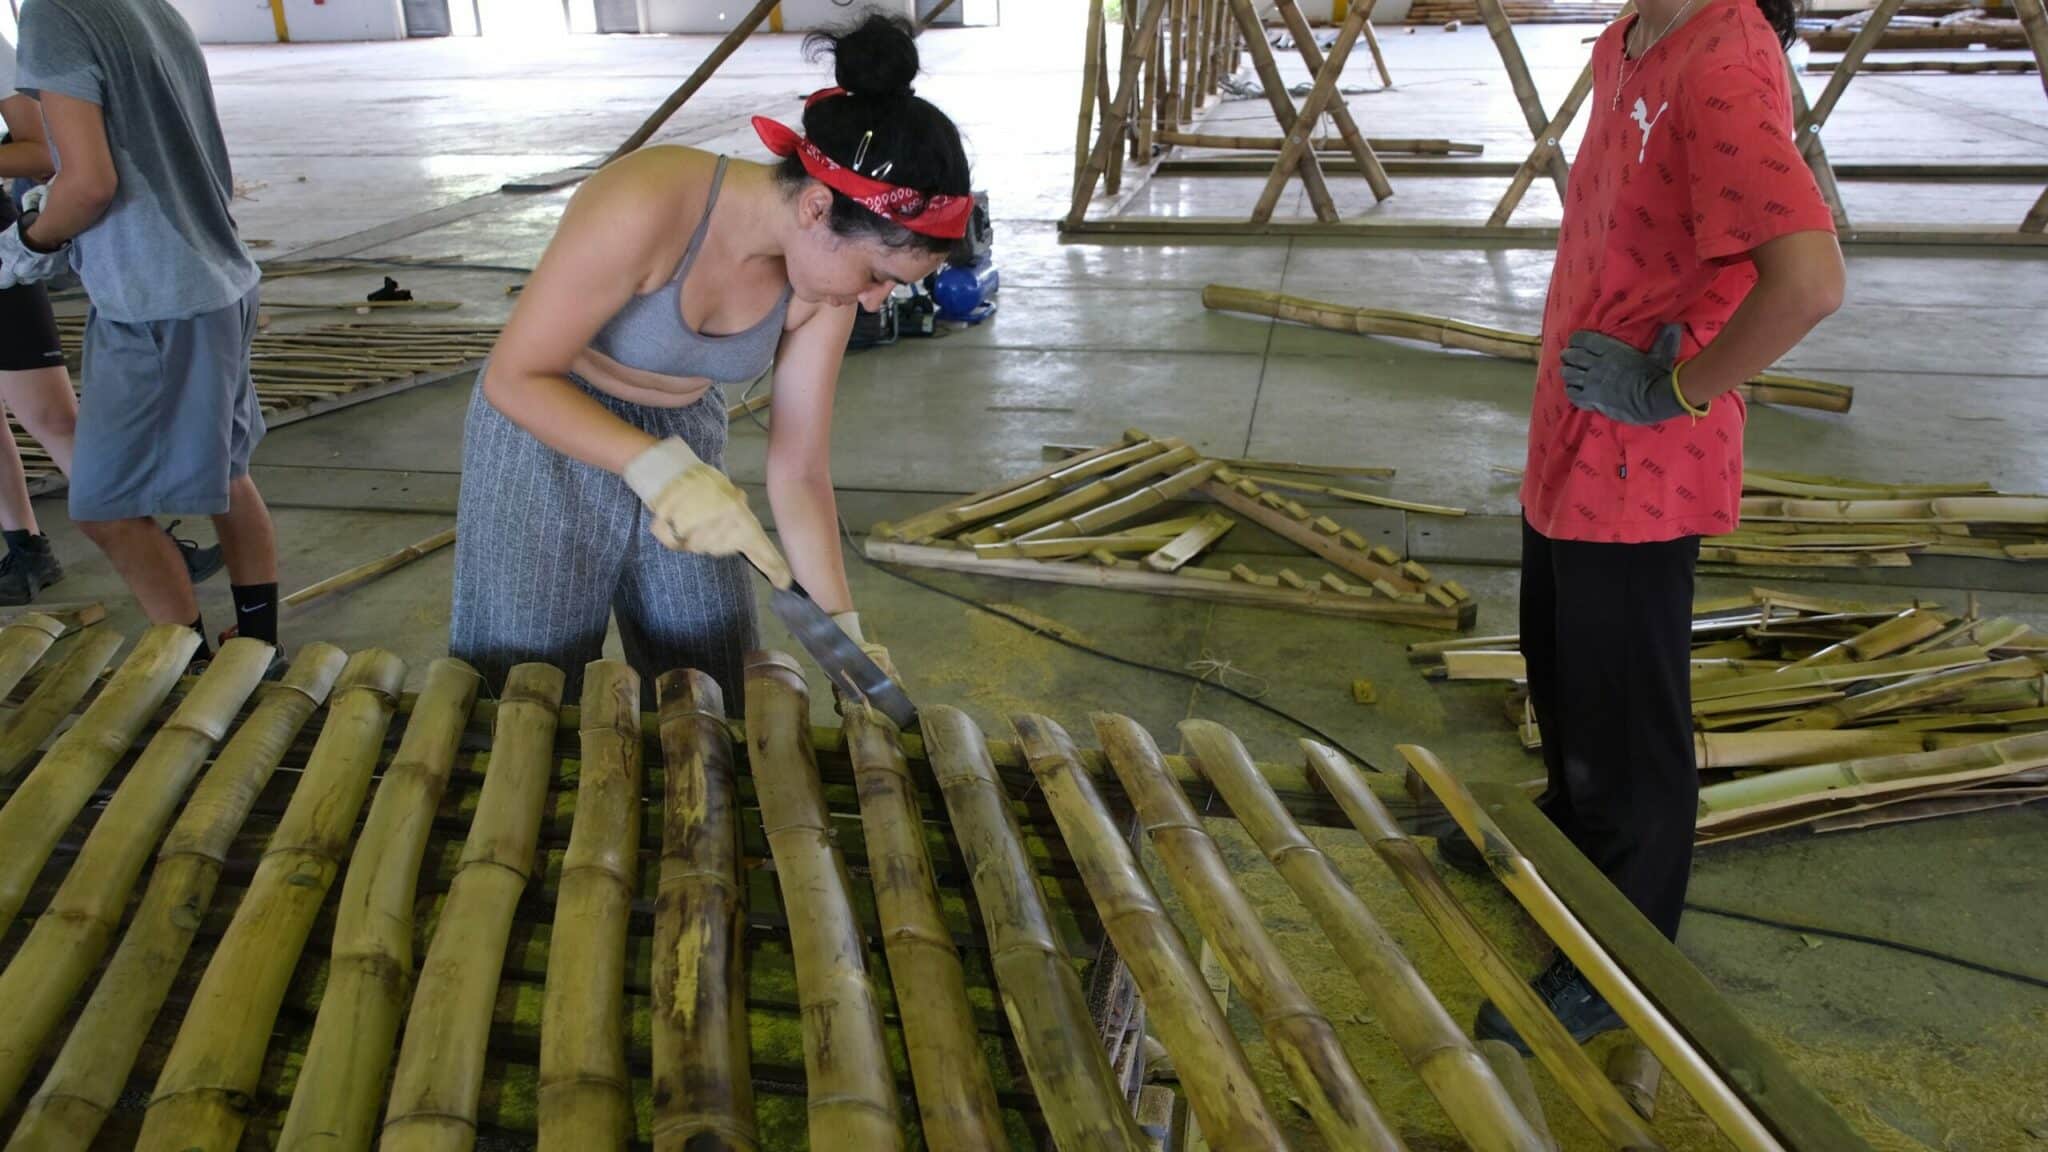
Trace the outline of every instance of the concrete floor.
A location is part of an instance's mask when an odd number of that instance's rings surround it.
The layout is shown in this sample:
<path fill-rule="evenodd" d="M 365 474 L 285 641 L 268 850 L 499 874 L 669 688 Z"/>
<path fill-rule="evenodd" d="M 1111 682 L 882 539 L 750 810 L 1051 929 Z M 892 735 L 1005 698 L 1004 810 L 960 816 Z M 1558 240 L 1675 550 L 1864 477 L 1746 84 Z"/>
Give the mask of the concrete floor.
<path fill-rule="evenodd" d="M 1520 464 L 1529 372 L 1522 366 L 1203 312 L 1197 293 L 1212 280 L 1534 329 L 1550 263 L 1542 251 L 1298 241 L 1061 246 L 1050 223 L 1065 207 L 1078 76 L 1078 5 L 1062 0 L 1006 6 L 1007 28 L 930 35 L 924 91 L 962 120 L 998 216 L 1003 312 L 984 327 L 850 358 L 843 379 L 834 471 L 855 530 L 1037 466 L 1044 442 L 1104 442 L 1129 425 L 1182 436 L 1205 451 L 1397 467 L 1388 493 L 1472 509 L 1465 522 L 1351 513 L 1351 523 L 1439 562 L 1481 598 L 1481 631 L 1512 631 L 1514 483 L 1493 468 Z M 215 49 L 209 55 L 244 198 L 237 215 L 265 258 L 311 252 L 512 268 L 394 271 L 422 297 L 462 300 L 461 319 L 499 320 L 518 271 L 539 257 L 569 191 L 498 196 L 501 181 L 588 161 L 610 149 L 710 47 L 706 39 L 608 38 L 545 44 L 459 42 Z M 1879 1147 L 1997 1150 L 2048 1146 L 2048 994 L 2021 982 L 1887 949 L 1697 914 L 1686 921 L 1682 947 Z M 1751 461 L 1760 465 L 1915 481 L 1985 479 L 2012 491 L 2048 491 L 2048 333 L 2039 315 L 2048 266 L 2024 251 L 1854 250 L 1849 305 L 1786 360 L 1788 369 L 1858 385 L 1852 417 L 1758 409 L 1750 422 Z M 1383 767 L 1397 742 L 1425 742 L 1474 777 L 1536 772 L 1501 721 L 1498 691 L 1426 686 L 1400 656 L 1413 630 L 968 577 L 919 574 L 936 586 L 1048 620 L 1107 652 L 1170 668 L 1227 660 L 1232 684 L 1324 729 Z M 1711 849 L 1699 860 L 1697 899 L 1743 912 L 1898 939 L 2044 979 L 2039 850 L 2048 808 L 1822 838 L 1797 836 Z M 452 522 L 468 381 L 454 380 L 276 431 L 257 454 L 258 477 L 276 506 L 284 584 L 291 589 L 428 535 Z M 1262 758 L 1292 758 L 1295 726 L 1214 692 L 1106 663 L 854 563 L 855 596 L 922 702 L 963 705 L 993 728 L 1016 709 L 1043 711 L 1081 731 L 1092 708 L 1133 714 L 1170 745 L 1174 721 L 1196 714 L 1231 724 Z M 2035 77 L 1866 77 L 1852 85 L 1828 132 L 1836 160 L 2048 160 L 2048 108 Z M 1528 136 L 1482 31 L 1386 35 L 1397 90 L 1354 98 L 1370 133 L 1479 140 L 1490 158 L 1520 159 Z M 289 619 L 287 639 L 390 647 L 419 675 L 444 648 L 451 555 L 445 552 Z M 799 95 L 825 82 L 788 37 L 749 43 L 662 137 L 757 155 L 747 115 L 795 116 Z M 1849 184 L 1851 211 L 1871 220 L 2016 223 L 2036 187 Z M 2048 569 L 1928 564 L 1904 577 L 1913 587 L 1818 586 L 1867 599 L 1923 594 L 1952 606 L 1981 586 L 1985 607 L 2048 626 Z M 61 498 L 39 505 L 72 574 L 53 596 L 106 599 L 118 623 L 138 624 L 111 571 L 65 522 Z M 1355 836 L 1324 838 L 1427 968 L 1428 935 Z M 1502 182 L 1411 179 L 1382 214 L 1481 215 Z M 1145 186 L 1132 203 L 1181 212 L 1241 211 L 1257 182 L 1210 177 Z M 1587 28 L 1542 28 L 1524 42 L 1552 103 L 1577 71 Z M 349 300 L 374 286 L 381 271 L 279 282 L 273 300 Z M 1420 1148 L 1443 1146 L 1441 1120 L 1398 1080 L 1384 1101 Z M 764 431 L 742 423 L 729 451 L 734 476 L 759 488 Z M 1665 1091 L 1674 1148 L 1715 1146 L 1677 1092 Z M 1552 1115 L 1571 1148 L 1591 1139 L 1546 1084 Z M 1290 897 L 1259 880 L 1277 928 L 1301 921 Z M 1336 965 L 1302 943 L 1318 996 L 1345 994 L 1319 976 Z M 1554 219 L 1556 197 L 1539 185 L 1518 221 Z M 1462 893 L 1512 928 L 1503 899 L 1460 881 Z M 218 581 L 202 597 L 211 625 L 232 618 Z M 1445 999 L 1468 1015 L 1477 992 L 1450 976 Z M 1350 681 L 1376 680 L 1381 704 L 1352 704 Z M 1238 104 L 1218 115 L 1258 127 L 1264 106 Z M 1712 593 L 1757 583 L 1747 576 L 1706 580 Z M 1234 838 L 1250 884 L 1262 865 Z"/>

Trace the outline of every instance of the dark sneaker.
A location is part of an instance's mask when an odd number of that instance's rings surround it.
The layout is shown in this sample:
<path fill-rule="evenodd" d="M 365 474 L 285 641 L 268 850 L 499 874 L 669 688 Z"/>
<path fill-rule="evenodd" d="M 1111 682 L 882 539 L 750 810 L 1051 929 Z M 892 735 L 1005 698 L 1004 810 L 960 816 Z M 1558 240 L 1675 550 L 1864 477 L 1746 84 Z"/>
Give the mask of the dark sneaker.
<path fill-rule="evenodd" d="M 1484 878 L 1492 877 L 1493 873 L 1480 849 L 1459 829 L 1453 827 L 1436 840 L 1436 855 L 1439 862 L 1463 873 Z"/>
<path fill-rule="evenodd" d="M 176 536 L 174 531 L 182 521 L 172 521 L 164 530 L 181 551 L 192 583 L 196 586 L 221 571 L 225 565 L 220 545 L 202 547 L 194 541 Z"/>
<path fill-rule="evenodd" d="M 0 605 L 18 606 L 32 603 L 43 589 L 60 581 L 64 575 L 62 564 L 56 559 L 47 536 L 33 536 L 26 547 L 19 551 L 10 548 L 0 559 Z"/>
<path fill-rule="evenodd" d="M 1583 1044 L 1595 1036 L 1624 1026 L 1618 1015 L 1565 956 L 1559 952 L 1548 968 L 1531 982 L 1532 987 L 1577 1042 Z M 1489 1000 L 1481 1006 L 1474 1024 L 1474 1038 L 1502 1040 L 1527 1056 L 1531 1051 L 1498 1008 Z"/>

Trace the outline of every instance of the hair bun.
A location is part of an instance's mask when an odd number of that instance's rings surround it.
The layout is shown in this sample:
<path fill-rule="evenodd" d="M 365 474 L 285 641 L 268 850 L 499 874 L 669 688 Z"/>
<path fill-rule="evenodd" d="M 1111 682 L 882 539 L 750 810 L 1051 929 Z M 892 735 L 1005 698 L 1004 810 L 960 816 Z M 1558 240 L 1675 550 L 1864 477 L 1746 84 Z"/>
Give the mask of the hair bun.
<path fill-rule="evenodd" d="M 839 31 L 813 33 L 806 42 L 812 56 L 829 53 L 834 58 L 836 83 L 854 97 L 887 98 L 909 96 L 920 65 L 912 25 L 903 17 L 872 11 L 857 24 Z"/>

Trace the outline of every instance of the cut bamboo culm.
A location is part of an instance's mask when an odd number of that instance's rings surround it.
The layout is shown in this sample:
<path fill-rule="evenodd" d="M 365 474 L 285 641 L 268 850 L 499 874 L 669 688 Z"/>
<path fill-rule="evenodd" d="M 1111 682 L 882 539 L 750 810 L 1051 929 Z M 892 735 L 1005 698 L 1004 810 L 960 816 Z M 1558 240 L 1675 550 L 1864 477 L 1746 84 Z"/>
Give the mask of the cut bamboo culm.
<path fill-rule="evenodd" d="M 1236 885 L 1229 866 L 1180 788 L 1173 782 L 1150 735 L 1126 717 L 1097 714 L 1092 720 L 1100 743 L 1182 901 L 1255 1016 L 1319 1132 L 1335 1148 L 1392 1150 L 1403 1146 L 1384 1121 L 1339 1044 L 1334 1028 L 1309 998 L 1260 924 L 1259 914 Z M 1481 1146 L 1537 1152 L 1534 1143 L 1506 1143 Z"/>
<path fill-rule="evenodd" d="M 852 762 L 877 915 L 909 1060 L 924 1140 L 934 1152 L 999 1148 L 1008 1143 L 967 997 L 964 972 L 940 906 L 916 794 L 894 725 L 874 711 L 851 703 L 843 710 L 849 756 Z"/>
<path fill-rule="evenodd" d="M 1477 1040 L 1476 1045 L 1484 1059 L 1506 1089 L 1530 1127 L 1537 1135 L 1543 1148 L 1550 1152 L 1558 1152 L 1559 1145 L 1549 1129 L 1534 1082 L 1529 1072 L 1524 1057 L 1504 1040 Z"/>
<path fill-rule="evenodd" d="M 1087 773 L 1081 769 L 1069 737 L 1055 722 L 1041 716 L 1023 715 L 1012 719 L 1030 766 L 1112 942 L 1144 997 L 1149 1025 L 1170 1054 L 1200 1128 L 1209 1142 L 1218 1148 L 1283 1151 L 1288 1147 L 1252 1076 L 1238 1042 L 1176 928 L 1166 916 L 1151 885 L 1115 825 Z"/>
<path fill-rule="evenodd" d="M 1305 739 L 1302 744 L 1311 772 L 1405 888 L 1468 973 L 1502 1011 L 1547 1070 L 1610 1147 L 1625 1150 L 1657 1150 L 1661 1145 L 1555 1016 L 1456 899 L 1417 844 L 1405 834 L 1353 765 L 1326 746 Z M 1262 790 L 1256 773 L 1247 775 L 1241 745 L 1225 729 L 1195 721 L 1182 725 L 1192 750 L 1214 780 L 1220 763 L 1233 786 L 1218 785 L 1235 814 L 1252 830 L 1253 822 L 1236 793 L 1247 791 L 1261 827 L 1286 817 L 1269 790 Z M 1299 845 L 1314 846 L 1304 838 L 1260 843 L 1271 859 L 1282 852 L 1300 856 Z M 1340 948 L 1340 954 L 1353 962 L 1353 950 Z M 1370 990 L 1367 973 L 1359 971 L 1360 981 Z"/>
<path fill-rule="evenodd" d="M 42 613 L 29 612 L 7 623 L 0 631 L 0 700 L 10 697 L 22 680 L 36 665 L 65 630 L 63 622 Z"/>
<path fill-rule="evenodd" d="M 1372 1004 L 1391 1038 L 1470 1146 L 1483 1150 L 1536 1148 L 1536 1138 L 1507 1093 L 1396 944 L 1330 862 L 1291 818 L 1236 736 L 1210 721 L 1185 721 L 1179 728 L 1191 756 L 1263 853 L 1300 898 Z"/>
<path fill-rule="evenodd" d="M 964 713 L 950 708 L 927 708 L 920 717 L 926 746 L 982 914 L 1002 1008 L 1059 1152 L 1140 1152 L 1152 1146 L 1131 1115 L 1101 1046 L 1075 969 L 1059 945 L 1016 819 L 981 732 Z"/>
<path fill-rule="evenodd" d="M 1714 1068 L 1655 1006 L 1578 920 L 1460 782 L 1426 749 L 1406 744 L 1397 748 L 1484 856 L 1495 875 L 1551 939 L 1694 1098 L 1706 1115 L 1739 1152 L 1784 1152 L 1781 1144 Z"/>
<path fill-rule="evenodd" d="M 122 636 L 110 627 L 101 626 L 83 631 L 63 661 L 39 682 L 22 706 L 9 718 L 4 732 L 0 732 L 0 785 L 9 784 L 35 759 L 45 739 L 73 712 L 121 646 Z"/>
<path fill-rule="evenodd" d="M 1646 1121 L 1654 1119 L 1662 1069 L 1652 1054 L 1639 1042 L 1632 1041 L 1612 1049 L 1607 1062 L 1607 1074 L 1633 1110 Z"/>
<path fill-rule="evenodd" d="M 137 1146 L 139 1152 L 231 1152 L 238 1147 L 247 1118 L 245 1103 L 255 1091 L 276 1016 L 316 915 L 337 873 L 380 755 L 405 671 L 402 661 L 388 652 L 372 650 L 356 654 L 345 667 L 322 730 L 287 808 L 191 1000 L 153 1092 Z"/>
<path fill-rule="evenodd" d="M 1832 814 L 1878 797 L 1937 784 L 1962 785 L 2048 766 L 2048 732 L 2032 732 L 1993 741 L 1926 752 L 1792 768 L 1702 788 L 1697 828 L 1704 837 L 1726 828 L 1800 809 L 1819 809 L 1806 818 Z"/>
<path fill-rule="evenodd" d="M 0 1109 L 9 1104 L 28 1076 L 32 1061 L 112 942 L 139 874 L 207 755 L 223 737 L 267 669 L 273 648 L 252 640 L 232 640 L 224 645 L 198 682 L 141 753 L 97 819 L 54 896 L 0 977 Z"/>
<path fill-rule="evenodd" d="M 653 1142 L 656 1152 L 757 1152 L 758 1142 L 751 1083 L 744 958 L 745 904 L 740 886 L 740 836 L 734 759 L 721 690 L 713 679 L 697 671 L 672 671 L 658 679 L 659 731 L 664 757 L 663 839 L 656 901 L 653 964 Z"/>
<path fill-rule="evenodd" d="M 625 1148 L 634 1136 L 635 1126 L 623 1025 L 629 919 L 636 890 L 641 808 L 640 678 L 623 662 L 599 660 L 585 666 L 580 713 L 580 767 L 576 812 L 558 883 L 542 1012 L 537 1146 L 545 1152 L 583 1152 Z"/>
<path fill-rule="evenodd" d="M 478 672 L 458 659 L 435 660 L 392 760 L 383 775 L 356 843 L 341 890 L 327 980 L 279 1142 L 283 1152 L 368 1150 L 377 1132 L 379 1110 L 413 967 L 413 911 L 420 867 L 433 821 L 481 682 Z"/>
<path fill-rule="evenodd" d="M 296 736 L 333 687 L 346 656 L 331 645 L 313 643 L 299 650 L 282 683 L 266 692 L 203 777 L 159 849 L 147 887 L 121 941 L 39 1090 L 27 1104 L 8 1151 L 89 1147 L 125 1085 L 137 1055 L 211 901 L 213 887 L 232 842 L 251 806 Z M 14 1094 L 11 1081 L 0 1102 Z"/>
<path fill-rule="evenodd" d="M 32 883 L 69 826 L 169 695 L 201 641 L 197 633 L 182 625 L 157 625 L 148 630 L 99 695 L 68 731 L 61 735 L 0 809 L 0 843 L 8 846 L 0 858 L 0 934 L 5 932 L 27 897 Z"/>
<path fill-rule="evenodd" d="M 781 653 L 761 652 L 749 656 L 746 680 L 746 726 L 751 770 L 789 926 L 803 1026 L 810 1143 L 817 1148 L 839 1147 L 888 1152 L 902 1148 L 895 1084 L 883 1042 L 878 1004 L 867 972 L 863 935 L 851 909 L 851 883 L 833 837 L 807 726 L 809 711 L 807 687 L 795 662 Z"/>
<path fill-rule="evenodd" d="M 498 698 L 488 768 L 457 870 L 421 967 L 395 1068 L 379 1146 L 385 1152 L 467 1152 L 474 1145 L 478 1096 L 484 1079 L 487 1042 L 505 954 L 518 903 L 532 873 L 541 820 L 554 765 L 553 751 L 565 678 L 562 670 L 531 662 L 513 667 Z"/>

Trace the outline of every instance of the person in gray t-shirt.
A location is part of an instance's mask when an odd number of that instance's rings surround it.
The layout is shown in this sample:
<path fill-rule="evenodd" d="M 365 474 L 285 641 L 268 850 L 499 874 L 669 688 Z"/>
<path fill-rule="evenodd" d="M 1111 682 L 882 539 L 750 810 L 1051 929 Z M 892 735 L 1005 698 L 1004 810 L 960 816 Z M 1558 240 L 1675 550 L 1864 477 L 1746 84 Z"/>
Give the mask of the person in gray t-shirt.
<path fill-rule="evenodd" d="M 82 393 L 69 498 L 72 518 L 111 558 L 153 622 L 189 624 L 202 633 L 199 659 L 208 654 L 196 596 L 181 550 L 154 523 L 156 514 L 212 516 L 234 587 L 238 634 L 276 644 L 276 556 L 272 522 L 248 471 L 250 454 L 264 431 L 249 367 L 260 275 L 229 214 L 233 180 L 203 54 L 190 27 L 166 0 L 30 0 L 22 9 L 16 87 L 40 101 L 57 170 L 41 208 L 0 234 L 0 288 L 47 278 L 68 263 L 78 271 L 92 304 L 83 345 Z"/>

